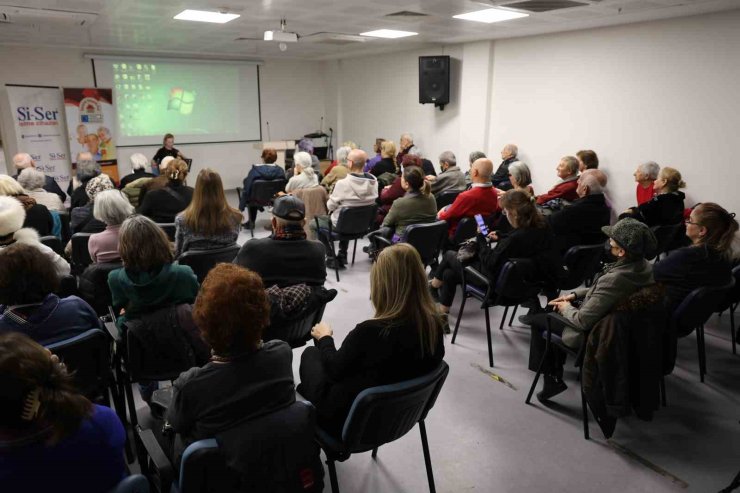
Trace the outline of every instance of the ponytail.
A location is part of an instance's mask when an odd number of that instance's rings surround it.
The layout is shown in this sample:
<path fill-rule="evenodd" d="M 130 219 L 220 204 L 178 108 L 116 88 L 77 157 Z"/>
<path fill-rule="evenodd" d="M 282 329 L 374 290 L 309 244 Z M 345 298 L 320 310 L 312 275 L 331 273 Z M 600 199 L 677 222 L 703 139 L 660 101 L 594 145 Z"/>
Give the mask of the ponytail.
<path fill-rule="evenodd" d="M 724 257 L 729 258 L 732 254 L 732 247 L 739 228 L 738 222 L 735 218 L 735 213 L 730 213 L 716 203 L 709 202 L 697 205 L 694 209 L 694 213 L 697 218 L 698 225 L 706 228 L 707 232 L 700 242 L 718 253 Z"/>
<path fill-rule="evenodd" d="M 413 191 L 428 195 L 431 193 L 431 185 L 425 179 L 422 169 L 418 166 L 412 166 L 406 165 L 404 169 L 403 177 Z"/>

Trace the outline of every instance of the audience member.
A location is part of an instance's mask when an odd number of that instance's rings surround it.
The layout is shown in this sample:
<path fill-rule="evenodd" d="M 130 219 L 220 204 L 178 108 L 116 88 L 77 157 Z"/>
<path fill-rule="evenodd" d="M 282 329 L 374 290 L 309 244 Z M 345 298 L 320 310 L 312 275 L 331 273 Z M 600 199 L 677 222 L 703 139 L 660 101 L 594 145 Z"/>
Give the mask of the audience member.
<path fill-rule="evenodd" d="M 84 205 L 72 209 L 70 216 L 70 228 L 73 234 L 79 232 L 92 233 L 96 233 L 104 231 L 106 227 L 105 223 L 94 218 L 94 202 L 97 195 L 103 191 L 116 189 L 114 185 L 107 175 L 101 174 L 87 181 L 84 187 L 88 200 Z"/>
<path fill-rule="evenodd" d="M 446 191 L 461 191 L 465 189 L 466 184 L 464 175 L 457 165 L 456 158 L 452 151 L 443 151 L 439 157 L 439 163 L 441 172 L 438 176 L 428 175 L 424 178 L 431 183 L 431 191 L 435 196 Z"/>
<path fill-rule="evenodd" d="M 151 190 L 146 193 L 139 208 L 138 213 L 148 217 L 159 223 L 173 223 L 176 215 L 182 211 L 191 203 L 194 189 L 184 184 L 188 173 L 187 165 L 182 159 L 176 159 L 168 164 L 165 175 L 168 181 L 165 187 L 157 190 Z"/>
<path fill-rule="evenodd" d="M 54 270 L 58 277 L 67 276 L 70 272 L 70 267 L 67 261 L 65 260 L 50 248 L 39 241 L 39 235 L 36 230 L 32 228 L 24 227 L 24 223 L 26 218 L 26 211 L 20 201 L 12 197 L 0 196 L 0 252 L 4 249 L 16 243 L 31 245 L 51 260 Z"/>
<path fill-rule="evenodd" d="M 149 161 L 145 155 L 140 153 L 135 153 L 130 156 L 130 160 L 132 171 L 132 173 L 125 176 L 120 180 L 119 189 L 122 189 L 132 182 L 141 178 L 150 177 L 150 178 L 156 176 L 150 172 L 151 168 Z"/>
<path fill-rule="evenodd" d="M 336 153 L 336 160 L 337 164 L 325 175 L 321 182 L 321 184 L 330 194 L 333 189 L 336 182 L 345 178 L 349 174 L 349 170 L 347 167 L 347 158 L 351 150 L 348 146 L 343 146 L 338 149 Z"/>
<path fill-rule="evenodd" d="M 508 165 L 509 175 L 509 180 L 511 185 L 511 189 L 524 191 L 534 197 L 534 190 L 531 184 L 532 182 L 531 173 L 527 164 L 521 161 L 516 161 Z M 498 189 L 498 193 L 499 197 L 507 191 Z"/>
<path fill-rule="evenodd" d="M 174 147 L 174 134 L 168 133 L 163 136 L 163 145 L 156 153 L 152 160 L 152 170 L 156 176 L 161 170 L 160 165 L 166 157 L 178 158 L 181 159 L 184 157 L 181 152 Z"/>
<path fill-rule="evenodd" d="M 297 152 L 294 156 L 293 176 L 289 180 L 285 188 L 286 193 L 299 189 L 306 188 L 311 188 L 319 185 L 319 181 L 315 171 L 314 170 L 311 165 L 311 155 L 306 152 Z"/>
<path fill-rule="evenodd" d="M 25 169 L 30 168 L 35 168 L 35 163 L 29 153 L 18 153 L 13 158 L 13 163 L 17 173 L 13 178 L 17 179 L 18 175 Z M 66 194 L 61 189 L 54 178 L 48 175 L 44 175 L 45 184 L 41 187 L 46 191 L 57 195 L 63 203 L 66 199 Z"/>
<path fill-rule="evenodd" d="M 406 193 L 401 184 L 401 178 L 400 174 L 392 173 L 383 173 L 378 180 L 379 195 L 377 201 L 379 205 L 375 223 L 379 227 L 383 222 L 385 217 L 390 210 L 394 202 Z M 421 169 L 421 160 L 416 156 L 406 155 L 403 159 L 400 168 L 417 167 Z M 387 180 L 393 179 L 387 185 L 383 185 Z"/>
<path fill-rule="evenodd" d="M 234 262 L 259 274 L 267 286 L 276 284 L 282 287 L 303 283 L 314 285 L 323 285 L 326 279 L 325 248 L 320 242 L 307 240 L 304 228 L 305 220 L 305 205 L 298 197 L 287 195 L 274 200 L 272 215 L 273 234 L 267 238 L 249 240 L 242 246 Z"/>
<path fill-rule="evenodd" d="M 695 206 L 686 222 L 686 235 L 691 241 L 691 245 L 675 250 L 654 265 L 654 276 L 656 281 L 665 285 L 667 289 L 667 297 L 672 310 L 676 308 L 692 290 L 705 286 L 719 286 L 727 284 L 731 280 L 732 245 L 739 227 L 734 213 L 730 213 L 716 203 L 707 202 Z"/>
<path fill-rule="evenodd" d="M 220 175 L 209 168 L 204 168 L 199 172 L 191 202 L 184 211 L 175 217 L 175 257 L 179 257 L 183 253 L 189 250 L 205 250 L 225 247 L 235 244 L 239 233 L 242 213 L 228 205 Z"/>
<path fill-rule="evenodd" d="M 561 180 L 551 189 L 547 193 L 537 196 L 536 201 L 538 205 L 543 205 L 552 200 L 559 199 L 563 201 L 571 202 L 579 198 L 576 191 L 579 165 L 577 158 L 570 156 L 565 156 L 560 160 L 556 169 L 558 177 Z"/>
<path fill-rule="evenodd" d="M 499 189 L 504 191 L 512 188 L 509 176 L 509 165 L 512 163 L 517 161 L 518 147 L 513 144 L 507 144 L 501 151 L 501 155 L 502 161 L 492 178 L 493 185 Z"/>
<path fill-rule="evenodd" d="M 0 175 L 0 196 L 12 197 L 20 203 L 25 211 L 23 228 L 33 228 L 40 237 L 51 235 L 54 225 L 54 221 L 48 209 L 43 205 L 36 203 L 36 200 L 29 196 L 23 188 L 18 182 L 7 175 Z"/>
<path fill-rule="evenodd" d="M 348 149 L 344 155 L 344 161 L 346 166 L 346 157 L 350 151 L 358 148 L 357 144 L 352 141 L 345 141 L 340 147 L 340 149 L 344 147 Z M 340 162 L 338 158 L 335 158 L 330 164 L 323 172 L 324 177 L 332 171 Z M 369 171 L 363 171 L 366 172 L 370 171 L 367 162 L 363 170 L 367 169 Z"/>
<path fill-rule="evenodd" d="M 656 194 L 652 199 L 636 207 L 630 208 L 622 214 L 619 218 L 631 217 L 643 222 L 650 227 L 664 225 L 675 225 L 683 222 L 684 201 L 685 195 L 679 189 L 687 187 L 679 171 L 670 167 L 664 167 L 658 172 L 658 177 L 654 182 L 654 190 Z"/>
<path fill-rule="evenodd" d="M 588 169 L 597 169 L 599 166 L 599 162 L 597 154 L 592 150 L 581 150 L 576 153 L 576 157 L 578 161 L 578 169 L 581 173 Z"/>
<path fill-rule="evenodd" d="M 66 213 L 67 210 L 59 196 L 54 193 L 47 192 L 43 187 L 46 181 L 46 176 L 35 168 L 31 167 L 22 170 L 17 177 L 18 184 L 26 191 L 27 195 L 36 201 L 36 203 L 44 206 L 49 210 Z"/>
<path fill-rule="evenodd" d="M 59 278 L 55 271 L 55 265 L 49 256 L 39 255 L 39 251 L 31 245 L 19 243 L 0 250 L 0 333 L 9 332 L 21 332 L 42 344 L 46 344 L 73 337 L 94 328 L 100 328 L 100 323 L 94 310 L 84 301 L 76 296 L 60 298 L 54 293 L 59 285 Z"/>
<path fill-rule="evenodd" d="M 91 235 L 88 240 L 88 251 L 93 263 L 120 262 L 120 254 L 118 250 L 120 229 L 121 224 L 134 213 L 134 209 L 122 193 L 118 190 L 105 190 L 96 195 L 93 204 L 93 218 L 105 224 L 105 230 Z"/>
<path fill-rule="evenodd" d="M 419 255 L 413 246 L 400 243 L 382 251 L 372 268 L 370 276 L 370 298 L 375 311 L 373 318 L 359 324 L 348 334 L 340 349 L 336 349 L 331 327 L 325 322 L 318 323 L 312 330 L 316 347 L 308 347 L 302 354 L 300 368 L 301 383 L 297 390 L 316 406 L 319 424 L 336 436 L 341 436 L 341 429 L 355 397 L 363 390 L 370 387 L 398 382 L 426 374 L 438 366 L 444 355 L 442 320 L 426 287 L 426 275 Z"/>
<path fill-rule="evenodd" d="M 365 172 L 369 172 L 382 158 L 381 152 L 382 148 L 382 144 L 386 140 L 383 138 L 376 138 L 375 143 L 373 147 L 373 151 L 375 152 L 375 156 L 373 158 L 369 159 L 365 166 L 363 170 Z"/>
<path fill-rule="evenodd" d="M 413 135 L 409 133 L 404 133 L 400 136 L 399 143 L 399 151 L 396 157 L 396 163 L 402 163 L 404 157 L 412 151 L 416 149 L 413 139 Z"/>
<path fill-rule="evenodd" d="M 160 190 L 166 188 L 169 182 L 167 171 L 170 164 L 177 159 L 171 156 L 165 156 L 162 160 L 158 168 L 159 175 L 152 178 L 147 177 L 136 180 L 125 187 L 124 192 L 129 198 L 132 204 L 138 209 L 143 202 L 147 193 L 156 190 Z M 154 172 L 155 165 L 152 169 Z M 138 205 L 134 205 L 135 201 Z M 136 190 L 138 187 L 138 193 Z M 129 189 L 132 189 L 129 193 Z"/>
<path fill-rule="evenodd" d="M 450 237 L 454 235 L 458 222 L 465 217 L 472 217 L 478 214 L 488 217 L 499 211 L 497 189 L 490 183 L 493 166 L 491 161 L 485 158 L 481 158 L 472 163 L 470 175 L 472 180 L 471 189 L 459 194 L 451 205 L 439 211 L 437 217 L 448 222 L 449 226 L 448 233 Z"/>
<path fill-rule="evenodd" d="M 320 166 L 320 162 L 317 156 L 314 155 L 314 146 L 312 141 L 307 138 L 302 139 L 296 144 L 295 153 L 304 152 L 309 153 L 311 160 L 311 165 L 318 180 L 322 177 Z M 294 176 L 293 168 L 294 162 L 286 162 L 285 171 L 285 178 L 289 179 Z"/>
<path fill-rule="evenodd" d="M 472 169 L 472 165 L 475 161 L 479 159 L 483 159 L 487 158 L 486 154 L 481 151 L 472 151 L 469 155 L 469 165 L 468 169 L 465 173 L 465 176 L 467 188 L 469 188 L 472 182 L 470 174 Z"/>
<path fill-rule="evenodd" d="M 93 493 L 111 492 L 127 474 L 123 451 L 126 437 L 124 429 L 116 413 L 109 408 L 92 404 L 75 389 L 72 378 L 57 357 L 22 333 L 0 334 L 0 412 L 0 448 L 2 455 L 0 470 L 3 491 L 14 492 L 82 491 Z"/>
<path fill-rule="evenodd" d="M 408 156 L 414 156 L 418 158 L 421 163 L 421 167 L 423 170 L 425 175 L 436 176 L 437 174 L 433 164 L 429 159 L 426 159 L 421 151 L 418 147 L 415 147 L 405 155 Z"/>
<path fill-rule="evenodd" d="M 647 162 L 640 164 L 633 175 L 637 183 L 636 190 L 637 205 L 639 206 L 649 201 L 655 196 L 654 183 L 658 176 L 661 167 L 653 161 L 647 161 Z"/>
<path fill-rule="evenodd" d="M 74 189 L 70 194 L 71 204 L 71 208 L 81 207 L 87 204 L 89 200 L 85 187 L 90 180 L 101 174 L 101 168 L 98 162 L 92 159 L 78 159 L 76 166 L 76 175 L 72 181 Z"/>
<path fill-rule="evenodd" d="M 599 275 L 590 288 L 581 288 L 552 300 L 549 304 L 576 328 L 550 320 L 553 334 L 561 336 L 563 343 L 576 350 L 584 343 L 586 334 L 600 320 L 609 313 L 622 301 L 641 288 L 653 283 L 652 266 L 645 258 L 652 256 L 657 245 L 656 238 L 646 225 L 629 217 L 619 221 L 613 226 L 605 226 L 601 229 L 610 239 L 611 255 L 618 260 L 614 263 L 608 265 Z M 566 353 L 551 345 L 547 358 L 543 363 L 542 368 L 544 379 L 543 390 L 537 393 L 537 399 L 543 402 L 564 391 L 567 387 L 563 380 L 563 369 Z M 541 335 L 547 330 L 548 322 L 547 314 L 533 315 L 530 343 L 529 370 L 537 371 L 545 349 L 546 341 Z M 580 307 L 573 306 L 571 302 L 581 300 Z"/>
<path fill-rule="evenodd" d="M 239 202 L 239 210 L 243 211 L 247 206 L 252 190 L 252 185 L 255 180 L 276 180 L 285 178 L 285 172 L 281 167 L 275 164 L 277 157 L 277 153 L 275 149 L 271 148 L 265 148 L 261 154 L 262 164 L 253 164 L 247 176 L 243 181 L 243 187 Z"/>
<path fill-rule="evenodd" d="M 381 145 L 381 159 L 370 169 L 370 173 L 377 177 L 385 173 L 389 173 L 397 175 L 399 170 L 398 171 L 397 162 L 399 165 L 402 161 L 396 161 L 395 159 L 396 147 L 393 141 L 384 141 Z"/>

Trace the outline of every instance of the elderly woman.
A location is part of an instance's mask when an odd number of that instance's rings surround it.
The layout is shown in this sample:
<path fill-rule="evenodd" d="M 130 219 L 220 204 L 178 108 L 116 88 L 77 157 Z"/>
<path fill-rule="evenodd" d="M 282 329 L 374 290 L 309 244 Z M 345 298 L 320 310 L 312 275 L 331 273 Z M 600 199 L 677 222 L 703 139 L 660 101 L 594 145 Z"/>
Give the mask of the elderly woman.
<path fill-rule="evenodd" d="M 318 177 L 311 164 L 311 155 L 306 152 L 299 152 L 294 155 L 294 160 L 293 175 L 288 182 L 285 189 L 288 193 L 295 190 L 314 187 L 319 185 Z"/>
<path fill-rule="evenodd" d="M 643 222 L 649 226 L 674 225 L 682 223 L 684 218 L 683 214 L 685 194 L 678 189 L 687 187 L 679 171 L 670 167 L 664 167 L 659 172 L 653 186 L 656 194 L 652 199 L 636 207 L 630 208 L 620 215 L 620 219 L 626 217 L 631 217 Z"/>
<path fill-rule="evenodd" d="M 130 156 L 130 164 L 131 162 L 132 173 L 125 176 L 120 180 L 119 188 L 122 189 L 132 182 L 141 178 L 156 176 L 150 172 L 151 168 L 148 158 L 144 154 L 136 153 Z"/>
<path fill-rule="evenodd" d="M 76 390 L 72 377 L 58 358 L 42 346 L 20 333 L 0 334 L 0 412 L 0 449 L 2 453 L 0 464 L 3 491 L 79 491 L 98 493 L 111 491 L 127 474 L 123 451 L 126 438 L 124 429 L 116 413 L 108 407 L 93 404 Z"/>
<path fill-rule="evenodd" d="M 330 194 L 336 182 L 344 178 L 349 174 L 349 170 L 347 166 L 347 158 L 351 150 L 351 148 L 347 146 L 342 146 L 337 150 L 336 155 L 337 163 L 326 175 L 321 182 L 321 185 L 325 187 Z"/>
<path fill-rule="evenodd" d="M 26 194 L 26 192 L 18 182 L 7 175 L 0 175 L 0 196 L 12 197 L 22 204 L 25 213 L 23 227 L 34 229 L 39 236 L 47 236 L 52 234 L 54 222 L 52 216 L 46 206 L 37 203 L 35 199 Z"/>
<path fill-rule="evenodd" d="M 116 189 L 110 178 L 105 173 L 88 180 L 84 188 L 89 200 L 85 205 L 72 209 L 70 220 L 70 228 L 73 233 L 83 232 L 90 233 L 102 232 L 105 228 L 105 223 L 95 219 L 93 213 L 95 197 L 103 191 Z"/>
<path fill-rule="evenodd" d="M 152 219 L 158 223 L 174 223 L 176 215 L 184 210 L 190 204 L 193 194 L 193 188 L 184 184 L 188 173 L 187 163 L 180 159 L 175 159 L 168 164 L 163 176 L 168 180 L 164 188 L 148 191 L 144 196 L 143 200 L 137 212 Z"/>
<path fill-rule="evenodd" d="M 375 154 L 366 164 L 363 169 L 363 172 L 369 172 L 372 168 L 378 162 L 382 159 L 381 150 L 382 152 L 382 143 L 387 139 L 381 138 L 376 138 L 375 142 L 373 146 L 373 150 Z"/>
<path fill-rule="evenodd" d="M 91 159 L 78 159 L 76 166 L 76 175 L 71 183 L 75 187 L 74 191 L 70 193 L 71 199 L 71 207 L 72 209 L 86 205 L 89 200 L 85 187 L 91 179 L 101 174 L 101 168 L 98 162 L 90 158 Z"/>
<path fill-rule="evenodd" d="M 534 190 L 531 184 L 532 182 L 531 173 L 526 163 L 520 161 L 516 161 L 508 165 L 508 178 L 511 184 L 512 189 L 524 191 L 534 197 Z M 498 196 L 501 197 L 506 191 L 504 190 L 497 189 Z"/>
<path fill-rule="evenodd" d="M 554 187 L 544 194 L 537 196 L 536 201 L 537 205 L 542 205 L 552 200 L 559 199 L 570 202 L 578 198 L 577 191 L 576 193 L 579 165 L 578 159 L 573 156 L 565 156 L 560 160 L 556 169 L 557 175 L 560 180 Z"/>
<path fill-rule="evenodd" d="M 126 219 L 134 213 L 134 209 L 122 193 L 117 190 L 107 190 L 100 193 L 95 197 L 93 209 L 93 217 L 106 225 L 105 230 L 91 235 L 88 241 L 88 248 L 90 257 L 94 263 L 116 262 L 120 260 L 118 248 L 120 226 Z"/>
<path fill-rule="evenodd" d="M 573 327 L 551 322 L 552 332 L 562 337 L 562 341 L 570 347 L 577 349 L 584 343 L 586 335 L 596 323 L 609 313 L 622 301 L 643 287 L 653 283 L 652 266 L 645 258 L 652 256 L 657 245 L 656 238 L 646 225 L 630 218 L 618 221 L 614 226 L 605 226 L 601 229 L 609 238 L 610 254 L 618 260 L 604 269 L 590 288 L 581 288 L 552 300 L 549 304 L 564 317 L 570 321 Z M 537 394 L 538 401 L 546 401 L 568 388 L 563 380 L 563 367 L 566 354 L 555 347 L 551 347 L 543 364 L 542 370 L 544 377 L 543 390 Z M 542 335 L 547 329 L 547 314 L 532 315 L 530 346 L 529 369 L 536 372 L 544 353 L 546 342 Z M 570 303 L 576 300 L 582 301 L 578 308 Z"/>
<path fill-rule="evenodd" d="M 396 144 L 392 141 L 384 141 L 381 145 L 381 160 L 377 162 L 370 171 L 370 173 L 377 177 L 385 173 L 397 174 L 399 172 L 395 158 L 396 152 Z"/>
<path fill-rule="evenodd" d="M 35 200 L 37 204 L 43 205 L 49 210 L 54 210 L 58 212 L 66 212 L 63 202 L 55 193 L 48 192 L 43 188 L 46 183 L 46 176 L 40 171 L 34 168 L 26 168 L 20 172 L 17 179 L 18 183 L 27 191 L 27 195 Z"/>
<path fill-rule="evenodd" d="M 637 183 L 636 190 L 637 205 L 639 206 L 649 201 L 655 196 L 654 183 L 658 177 L 660 170 L 660 166 L 656 163 L 652 161 L 647 161 L 647 162 L 640 164 L 633 175 Z"/>
<path fill-rule="evenodd" d="M 733 242 L 738 230 L 738 224 L 734 213 L 730 213 L 716 203 L 707 202 L 695 206 L 686 222 L 686 234 L 692 245 L 673 251 L 653 267 L 655 280 L 665 285 L 670 306 L 675 309 L 692 290 L 705 286 L 720 286 L 730 282 L 731 276 Z"/>

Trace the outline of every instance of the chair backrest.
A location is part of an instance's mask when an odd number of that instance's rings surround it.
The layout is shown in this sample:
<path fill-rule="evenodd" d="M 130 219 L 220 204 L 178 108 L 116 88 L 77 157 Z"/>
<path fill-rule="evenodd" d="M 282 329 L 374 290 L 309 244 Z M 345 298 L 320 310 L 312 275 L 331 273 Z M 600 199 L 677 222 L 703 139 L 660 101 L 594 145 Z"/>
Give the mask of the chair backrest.
<path fill-rule="evenodd" d="M 328 194 L 326 190 L 323 186 L 314 186 L 316 187 L 304 188 L 293 191 L 293 195 L 301 199 L 306 204 L 305 218 L 307 223 L 316 216 L 326 215 L 327 213 L 326 203 L 328 199 Z"/>
<path fill-rule="evenodd" d="M 542 288 L 543 284 L 540 279 L 537 279 L 537 268 L 533 259 L 525 258 L 520 258 L 516 259 L 509 259 L 502 267 L 496 280 L 493 292 L 496 298 L 495 303 L 498 304 L 513 305 L 528 300 L 537 295 Z"/>
<path fill-rule="evenodd" d="M 171 242 L 175 240 L 176 230 L 176 225 L 173 223 L 157 223 L 158 226 L 165 232 Z"/>
<path fill-rule="evenodd" d="M 664 253 L 669 250 L 669 248 L 684 226 L 682 223 L 680 224 L 655 226 L 651 228 L 657 240 L 657 247 L 655 253 L 656 255 Z"/>
<path fill-rule="evenodd" d="M 355 399 L 343 427 L 342 440 L 350 453 L 366 451 L 395 440 L 406 434 L 417 423 L 425 417 L 434 404 L 449 371 L 448 365 L 443 361 L 436 369 L 426 375 L 399 383 L 369 388 L 362 391 Z"/>
<path fill-rule="evenodd" d="M 264 329 L 262 339 L 266 342 L 272 340 L 281 340 L 287 343 L 293 348 L 302 347 L 309 340 L 312 327 L 321 321 L 326 305 L 334 299 L 338 293 L 336 289 L 327 290 L 323 287 L 314 287 L 309 304 L 299 313 L 287 319 L 275 310 L 271 308 L 271 318 L 270 325 Z"/>
<path fill-rule="evenodd" d="M 360 237 L 368 233 L 371 229 L 377 214 L 377 204 L 370 204 L 370 205 L 350 207 L 345 207 L 341 209 L 336 227 L 333 231 L 344 237 Z"/>
<path fill-rule="evenodd" d="M 69 240 L 71 236 L 70 221 L 70 214 L 67 212 L 59 212 L 58 214 L 61 224 L 61 237 L 62 243 L 66 244 Z"/>
<path fill-rule="evenodd" d="M 65 255 L 64 254 L 64 246 L 59 238 L 52 236 L 44 236 L 39 239 L 40 243 L 52 249 L 56 253 L 61 256 Z"/>
<path fill-rule="evenodd" d="M 477 224 L 474 218 L 470 217 L 465 217 L 459 221 L 456 228 L 452 240 L 453 245 L 458 245 L 468 239 L 473 238 L 476 234 L 477 228 Z"/>
<path fill-rule="evenodd" d="M 735 285 L 735 278 L 733 277 L 729 283 L 721 286 L 707 286 L 698 288 L 691 292 L 686 297 L 675 310 L 671 318 L 672 324 L 677 337 L 683 337 L 688 335 L 699 326 L 705 323 L 723 301 L 727 293 L 731 291 Z"/>
<path fill-rule="evenodd" d="M 108 276 L 112 271 L 123 267 L 122 262 L 111 262 L 107 263 L 97 263 L 89 265 L 80 275 L 78 279 L 78 284 L 79 296 L 87 302 L 95 311 L 98 316 L 103 316 L 108 314 L 108 306 L 112 304 L 112 297 L 108 283 Z"/>
<path fill-rule="evenodd" d="M 272 201 L 274 196 L 279 192 L 284 191 L 285 187 L 287 184 L 287 180 L 283 179 L 271 180 L 262 180 L 258 179 L 252 183 L 251 194 L 248 201 L 250 205 L 263 205 L 270 204 Z"/>
<path fill-rule="evenodd" d="M 71 237 L 72 247 L 72 266 L 75 273 L 78 274 L 82 272 L 89 265 L 93 263 L 89 253 L 88 244 L 90 237 L 93 233 L 76 233 Z"/>
<path fill-rule="evenodd" d="M 456 198 L 463 191 L 459 190 L 446 190 L 436 195 L 436 202 L 438 211 L 447 206 L 453 203 Z"/>
<path fill-rule="evenodd" d="M 146 477 L 140 474 L 133 474 L 123 479 L 110 493 L 150 493 L 149 483 L 146 478 Z"/>
<path fill-rule="evenodd" d="M 573 246 L 565 253 L 563 260 L 566 271 L 566 278 L 558 284 L 559 290 L 566 290 L 573 289 L 579 286 L 587 279 L 591 277 L 599 271 L 600 263 L 602 257 L 604 253 L 604 243 L 599 243 L 601 244 Z"/>
<path fill-rule="evenodd" d="M 442 246 L 447 234 L 448 227 L 446 221 L 441 220 L 432 223 L 422 224 L 415 224 L 407 226 L 405 230 L 405 241 L 415 247 L 421 257 L 423 264 L 426 266 L 438 258 Z"/>
<path fill-rule="evenodd" d="M 731 308 L 740 301 L 740 264 L 733 267 L 732 271 L 732 275 L 735 281 L 733 288 L 728 291 L 725 296 L 722 302 L 718 307 L 718 311 L 723 311 Z"/>
<path fill-rule="evenodd" d="M 205 250 L 189 250 L 181 254 L 178 258 L 178 263 L 184 265 L 190 266 L 198 278 L 199 283 L 202 283 L 208 273 L 216 264 L 225 262 L 230 264 L 238 254 L 240 247 L 236 244 L 227 247 Z"/>
<path fill-rule="evenodd" d="M 46 345 L 47 349 L 58 356 L 68 369 L 74 372 L 74 380 L 81 393 L 92 400 L 107 400 L 108 385 L 110 381 L 111 370 L 110 347 L 110 341 L 108 335 L 98 328 L 94 328 L 74 337 Z"/>

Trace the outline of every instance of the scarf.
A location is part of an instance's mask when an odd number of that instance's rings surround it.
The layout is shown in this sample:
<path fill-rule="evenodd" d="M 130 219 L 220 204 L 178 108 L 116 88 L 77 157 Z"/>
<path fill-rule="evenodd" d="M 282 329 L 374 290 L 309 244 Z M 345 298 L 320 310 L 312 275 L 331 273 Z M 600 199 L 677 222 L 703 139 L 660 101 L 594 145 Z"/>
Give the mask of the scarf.
<path fill-rule="evenodd" d="M 302 226 L 295 224 L 285 224 L 276 229 L 273 233 L 272 238 L 276 240 L 287 240 L 306 239 L 306 233 Z"/>

